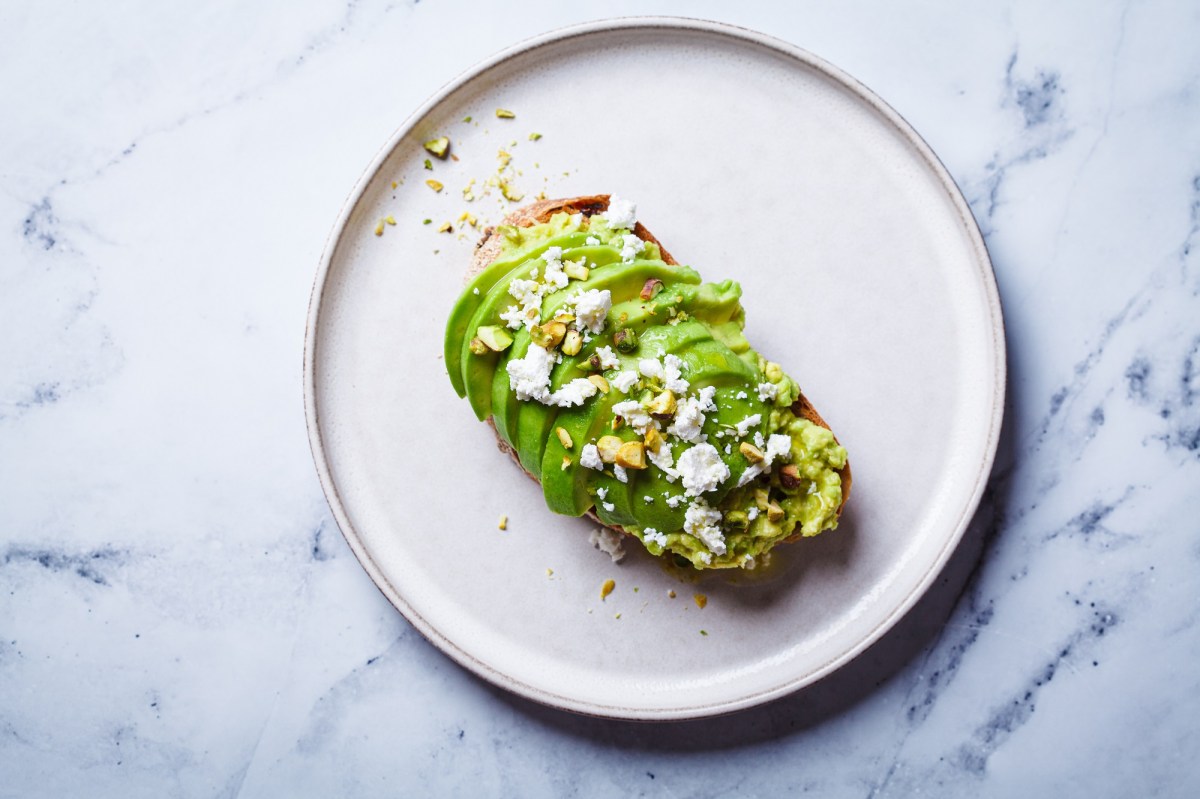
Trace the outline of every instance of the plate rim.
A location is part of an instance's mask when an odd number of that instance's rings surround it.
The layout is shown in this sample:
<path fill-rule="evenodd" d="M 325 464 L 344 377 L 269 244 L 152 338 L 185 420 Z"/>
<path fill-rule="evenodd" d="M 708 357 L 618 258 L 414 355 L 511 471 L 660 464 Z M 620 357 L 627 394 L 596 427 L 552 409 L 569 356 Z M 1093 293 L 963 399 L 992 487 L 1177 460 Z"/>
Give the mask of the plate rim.
<path fill-rule="evenodd" d="M 378 150 L 349 193 L 327 237 L 310 293 L 303 356 L 303 387 L 306 425 L 311 453 L 327 503 L 346 542 L 381 594 L 433 645 L 459 665 L 492 684 L 545 706 L 603 718 L 642 721 L 675 721 L 723 715 L 763 704 L 814 684 L 855 659 L 894 627 L 927 592 L 959 545 L 984 493 L 995 458 L 1004 414 L 1007 376 L 1005 326 L 994 267 L 977 223 L 957 183 L 929 145 L 899 113 L 857 79 L 809 51 L 771 35 L 730 23 L 680 16 L 625 16 L 584 22 L 556 28 L 518 42 L 470 66 L 431 95 L 402 122 Z M 986 446 L 970 495 L 942 548 L 909 594 L 852 647 L 806 673 L 737 698 L 697 704 L 646 708 L 583 700 L 533 686 L 470 654 L 422 617 L 403 597 L 372 557 L 350 521 L 333 478 L 321 434 L 316 383 L 316 341 L 329 270 L 351 214 L 382 165 L 403 139 L 452 93 L 500 65 L 544 47 L 575 38 L 630 29 L 650 31 L 685 31 L 714 35 L 765 48 L 809 68 L 847 89 L 877 112 L 912 146 L 938 179 L 955 209 L 974 255 L 990 318 L 994 387 Z"/>

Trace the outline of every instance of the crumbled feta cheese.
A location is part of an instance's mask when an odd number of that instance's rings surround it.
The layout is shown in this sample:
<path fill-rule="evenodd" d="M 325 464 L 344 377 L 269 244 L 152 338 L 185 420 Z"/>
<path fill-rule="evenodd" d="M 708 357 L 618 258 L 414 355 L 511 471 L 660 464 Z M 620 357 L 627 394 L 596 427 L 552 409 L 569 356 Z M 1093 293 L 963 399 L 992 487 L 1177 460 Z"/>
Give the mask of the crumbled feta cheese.
<path fill-rule="evenodd" d="M 651 495 L 643 495 L 643 501 L 648 504 L 653 504 L 655 498 Z"/>
<path fill-rule="evenodd" d="M 557 260 L 548 261 L 545 272 L 543 289 L 546 293 L 550 293 L 551 291 L 564 288 L 568 285 L 569 279 L 565 272 L 561 261 Z"/>
<path fill-rule="evenodd" d="M 539 346 L 530 346 L 523 358 L 509 361 L 505 367 L 509 376 L 510 388 L 515 391 L 518 400 L 534 400 L 545 403 L 549 398 L 549 388 L 550 372 L 554 363 L 554 356 L 547 350 Z"/>
<path fill-rule="evenodd" d="M 589 443 L 582 448 L 579 462 L 582 466 L 596 470 L 603 470 L 604 465 L 596 445 Z"/>
<path fill-rule="evenodd" d="M 605 487 L 601 487 L 596 489 L 596 494 L 601 500 L 605 500 L 607 497 L 608 489 Z"/>
<path fill-rule="evenodd" d="M 625 234 L 622 239 L 621 258 L 624 263 L 632 262 L 637 254 L 645 248 L 645 242 L 634 234 Z"/>
<path fill-rule="evenodd" d="M 737 483 L 737 487 L 741 487 L 747 484 L 764 472 L 762 464 L 756 464 L 749 465 L 741 475 Z"/>
<path fill-rule="evenodd" d="M 540 286 L 536 279 L 536 268 L 533 273 L 535 279 L 516 279 L 512 280 L 509 286 L 508 293 L 524 305 L 533 300 L 540 300 Z"/>
<path fill-rule="evenodd" d="M 672 445 L 664 442 L 659 447 L 658 452 L 654 452 L 648 449 L 646 451 L 649 461 L 667 475 L 669 480 L 673 481 L 679 474 L 673 467 Z"/>
<path fill-rule="evenodd" d="M 607 528 L 595 528 L 588 539 L 593 546 L 609 555 L 614 563 L 623 559 L 625 555 L 622 539 L 622 535 Z"/>
<path fill-rule="evenodd" d="M 774 434 L 769 437 L 766 448 L 764 463 L 769 467 L 776 459 L 785 460 L 790 457 L 791 446 L 792 442 L 790 436 L 781 434 Z"/>
<path fill-rule="evenodd" d="M 744 390 L 740 390 L 735 396 L 736 399 L 748 399 L 748 394 Z"/>
<path fill-rule="evenodd" d="M 597 246 L 601 244 L 600 239 L 594 236 L 588 236 L 585 240 L 585 244 L 588 246 Z"/>
<path fill-rule="evenodd" d="M 620 362 L 610 346 L 607 345 L 596 349 L 595 353 L 599 356 L 600 365 L 604 369 L 615 369 L 620 366 Z"/>
<path fill-rule="evenodd" d="M 666 504 L 673 509 L 678 508 L 679 505 L 684 503 L 687 499 L 682 495 L 666 495 Z"/>
<path fill-rule="evenodd" d="M 572 226 L 577 228 L 581 226 L 583 221 L 583 215 L 580 211 L 570 216 L 570 222 Z"/>
<path fill-rule="evenodd" d="M 626 394 L 630 392 L 639 379 L 638 374 L 631 370 L 626 370 L 620 372 L 610 380 L 610 384 L 618 390 Z"/>
<path fill-rule="evenodd" d="M 663 378 L 665 387 L 678 395 L 686 394 L 690 386 L 688 381 L 682 379 L 682 373 L 683 361 L 674 354 L 667 354 L 663 360 Z"/>
<path fill-rule="evenodd" d="M 614 195 L 610 198 L 608 207 L 605 217 L 608 221 L 610 227 L 614 229 L 632 229 L 636 222 L 636 205 L 632 202 L 625 200 Z"/>
<path fill-rule="evenodd" d="M 480 289 L 476 286 L 473 290 L 473 294 L 477 296 L 480 295 Z"/>
<path fill-rule="evenodd" d="M 702 551 L 695 554 L 705 565 L 711 564 L 711 553 Z"/>
<path fill-rule="evenodd" d="M 643 542 L 656 544 L 661 547 L 666 547 L 667 543 L 667 539 L 665 534 L 653 528 L 645 528 L 642 532 Z"/>
<path fill-rule="evenodd" d="M 635 400 L 627 400 L 614 404 L 612 408 L 614 415 L 622 417 L 637 433 L 643 436 L 650 427 L 658 428 L 656 420 Z"/>
<path fill-rule="evenodd" d="M 710 386 L 702 389 L 697 397 L 688 397 L 678 402 L 673 424 L 668 428 L 667 432 L 677 436 L 684 441 L 693 442 L 701 440 L 701 428 L 705 421 L 704 411 L 716 410 L 713 400 L 715 388 Z"/>
<path fill-rule="evenodd" d="M 639 372 L 644 376 L 653 379 L 663 377 L 663 366 L 657 359 L 645 358 L 639 361 Z"/>
<path fill-rule="evenodd" d="M 711 552 L 718 555 L 724 554 L 726 550 L 724 537 L 719 525 L 723 515 L 718 511 L 709 507 L 705 502 L 699 500 L 690 505 L 685 515 L 684 530 L 702 541 Z"/>
<path fill-rule="evenodd" d="M 606 317 L 611 307 L 611 293 L 608 289 L 600 290 L 592 289 L 580 294 L 574 304 L 576 319 L 576 327 L 581 330 L 585 329 L 592 334 L 598 334 L 603 331 Z"/>
<path fill-rule="evenodd" d="M 602 506 L 605 511 L 612 513 L 615 509 L 615 504 L 608 502 L 602 502 Z"/>
<path fill-rule="evenodd" d="M 769 382 L 765 382 L 757 385 L 758 397 L 764 402 L 770 402 L 774 400 L 778 393 L 778 385 Z"/>
<path fill-rule="evenodd" d="M 758 517 L 759 513 L 759 508 L 755 506 L 751 507 L 747 513 L 747 517 L 748 521 L 752 521 Z"/>
<path fill-rule="evenodd" d="M 752 414 L 736 424 L 737 434 L 738 438 L 743 438 L 748 434 L 750 429 L 761 423 L 761 414 Z"/>
<path fill-rule="evenodd" d="M 626 470 L 621 465 L 614 465 L 613 468 L 616 479 L 622 483 L 628 483 L 628 478 Z"/>
<path fill-rule="evenodd" d="M 682 483 L 688 496 L 697 497 L 703 493 L 715 490 L 730 474 L 729 468 L 721 459 L 716 449 L 709 444 L 699 444 L 687 450 L 679 456 L 676 467 L 682 478 Z"/>
<path fill-rule="evenodd" d="M 726 455 L 730 455 L 732 450 L 731 444 L 726 444 L 724 448 L 724 451 Z"/>
<path fill-rule="evenodd" d="M 548 263 L 552 261 L 557 261 L 561 260 L 563 250 L 561 246 L 549 246 L 544 252 L 543 258 Z"/>
<path fill-rule="evenodd" d="M 520 306 L 514 304 L 508 306 L 506 310 L 500 314 L 500 318 L 507 323 L 507 327 L 511 329 L 518 329 L 525 323 L 525 317 Z"/>
<path fill-rule="evenodd" d="M 763 435 L 760 431 L 755 433 L 754 438 L 754 443 L 760 450 L 765 449 L 766 445 Z"/>
<path fill-rule="evenodd" d="M 544 404 L 562 407 L 573 407 L 581 405 L 598 392 L 597 386 L 585 378 L 576 378 L 566 384 L 549 396 L 547 400 L 537 400 Z M 540 349 L 540 347 L 531 347 L 531 349 Z"/>

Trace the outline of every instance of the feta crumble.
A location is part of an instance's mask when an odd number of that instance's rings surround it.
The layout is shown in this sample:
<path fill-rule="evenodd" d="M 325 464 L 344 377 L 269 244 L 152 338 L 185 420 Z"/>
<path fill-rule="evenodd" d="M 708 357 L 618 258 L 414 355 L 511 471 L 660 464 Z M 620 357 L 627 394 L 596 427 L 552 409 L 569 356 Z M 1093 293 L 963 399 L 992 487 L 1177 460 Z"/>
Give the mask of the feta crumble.
<path fill-rule="evenodd" d="M 510 387 L 516 394 L 518 400 L 535 400 L 548 404 L 550 373 L 555 361 L 550 352 L 539 346 L 530 346 L 522 359 L 510 360 L 506 365 L 506 370 L 509 376 Z"/>
<path fill-rule="evenodd" d="M 758 517 L 759 513 L 759 509 L 755 506 L 756 507 L 751 507 L 747 513 L 747 517 L 748 521 L 752 521 Z"/>
<path fill-rule="evenodd" d="M 585 240 L 585 244 L 588 246 L 599 246 L 601 242 L 600 243 L 600 239 L 594 236 L 588 236 Z"/>
<path fill-rule="evenodd" d="M 622 535 L 607 528 L 595 528 L 588 539 L 593 546 L 609 555 L 614 563 L 621 561 L 625 555 L 622 539 Z"/>
<path fill-rule="evenodd" d="M 651 495 L 643 495 L 643 501 L 648 504 L 653 504 L 655 498 Z"/>
<path fill-rule="evenodd" d="M 761 423 L 761 414 L 752 414 L 736 424 L 737 434 L 738 438 L 744 438 L 749 432 L 751 428 L 755 427 Z"/>
<path fill-rule="evenodd" d="M 599 356 L 600 364 L 603 369 L 615 369 L 620 366 L 620 362 L 610 346 L 606 345 L 597 349 L 595 353 Z"/>
<path fill-rule="evenodd" d="M 665 548 L 667 544 L 667 539 L 665 534 L 653 528 L 645 528 L 642 532 L 643 541 L 646 543 L 652 543 Z"/>
<path fill-rule="evenodd" d="M 688 507 L 685 515 L 684 530 L 702 541 L 711 552 L 718 555 L 724 554 L 726 550 L 724 536 L 719 526 L 722 516 L 720 512 L 711 508 L 703 500 L 698 500 Z"/>
<path fill-rule="evenodd" d="M 614 415 L 622 417 L 638 434 L 643 435 L 652 427 L 658 428 L 656 420 L 635 400 L 627 400 L 614 404 L 612 410 Z"/>
<path fill-rule="evenodd" d="M 632 229 L 636 222 L 636 204 L 613 195 L 610 199 L 607 211 L 604 215 L 608 222 L 610 227 L 614 229 Z"/>
<path fill-rule="evenodd" d="M 672 449 L 672 445 L 664 442 L 660 446 L 658 452 L 654 452 L 648 449 L 645 451 L 650 462 L 666 474 L 669 480 L 673 481 L 680 473 L 674 469 Z"/>
<path fill-rule="evenodd" d="M 792 441 L 790 436 L 781 434 L 772 434 L 767 441 L 764 463 L 769 467 L 776 459 L 785 460 L 790 457 L 791 447 Z"/>
<path fill-rule="evenodd" d="M 678 402 L 674 422 L 668 427 L 667 432 L 687 442 L 693 442 L 701 440 L 701 429 L 705 421 L 705 411 L 715 410 L 713 399 L 715 388 L 711 386 L 702 388 L 698 397 L 689 397 Z"/>
<path fill-rule="evenodd" d="M 686 498 L 682 495 L 668 495 L 666 498 L 666 503 L 670 508 L 675 509 L 686 501 Z"/>
<path fill-rule="evenodd" d="M 610 384 L 618 390 L 627 394 L 631 391 L 638 381 L 639 377 L 638 373 L 631 370 L 626 370 L 620 372 L 610 380 Z"/>
<path fill-rule="evenodd" d="M 624 483 L 628 483 L 628 478 L 626 470 L 621 465 L 613 465 L 614 475 L 619 482 Z"/>
<path fill-rule="evenodd" d="M 576 316 L 575 324 L 578 329 L 587 331 L 593 334 L 598 334 L 603 331 L 606 317 L 611 307 L 611 293 L 608 289 L 601 290 L 591 289 L 578 295 L 574 304 L 574 312 Z"/>
<path fill-rule="evenodd" d="M 735 396 L 736 399 L 748 399 L 748 394 L 744 390 L 740 390 Z"/>
<path fill-rule="evenodd" d="M 601 487 L 596 489 L 596 496 L 603 500 L 607 498 L 608 489 L 605 487 Z"/>
<path fill-rule="evenodd" d="M 715 490 L 730 474 L 729 468 L 721 459 L 716 449 L 708 444 L 699 444 L 687 450 L 679 456 L 676 467 L 681 476 L 683 485 L 688 496 L 697 497 L 704 493 Z"/>
<path fill-rule="evenodd" d="M 473 290 L 473 294 L 477 296 L 480 295 L 480 289 L 476 286 Z"/>
<path fill-rule="evenodd" d="M 645 247 L 645 242 L 633 233 L 624 235 L 622 240 L 621 257 L 623 263 L 629 263 L 633 261 L 636 255 L 642 251 Z"/>
<path fill-rule="evenodd" d="M 773 402 L 778 393 L 778 385 L 769 382 L 765 382 L 757 385 L 757 390 L 760 400 L 767 402 Z"/>
<path fill-rule="evenodd" d="M 612 513 L 615 509 L 615 504 L 608 502 L 602 502 L 602 506 L 605 511 Z"/>
<path fill-rule="evenodd" d="M 690 387 L 688 381 L 682 379 L 683 361 L 674 354 L 664 356 L 662 374 L 664 382 L 664 387 L 678 395 L 686 394 Z"/>
<path fill-rule="evenodd" d="M 763 473 L 764 470 L 762 464 L 751 464 L 741 475 L 737 483 L 737 487 L 742 487 Z"/>
<path fill-rule="evenodd" d="M 576 378 L 563 386 L 548 397 L 548 401 L 539 400 L 544 404 L 562 407 L 575 407 L 581 405 L 598 392 L 598 386 L 584 378 Z"/>
<path fill-rule="evenodd" d="M 599 453 L 597 446 L 589 443 L 582 448 L 579 462 L 582 466 L 596 470 L 603 470 L 604 465 Z"/>
<path fill-rule="evenodd" d="M 639 361 L 639 371 L 641 375 L 652 379 L 661 378 L 663 375 L 663 366 L 657 359 L 645 358 Z"/>

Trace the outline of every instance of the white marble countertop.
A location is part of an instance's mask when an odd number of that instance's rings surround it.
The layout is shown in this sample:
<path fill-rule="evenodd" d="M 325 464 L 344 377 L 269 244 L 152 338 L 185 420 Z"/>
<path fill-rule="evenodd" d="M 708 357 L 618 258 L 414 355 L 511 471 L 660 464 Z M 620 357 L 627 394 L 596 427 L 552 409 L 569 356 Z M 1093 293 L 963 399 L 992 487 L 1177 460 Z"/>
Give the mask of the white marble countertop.
<path fill-rule="evenodd" d="M 0 514 L 0 796 L 582 795 L 587 796 L 1195 796 L 1200 786 L 1200 285 L 1200 17 L 1183 2 L 810 3 L 786 10 L 776 3 L 527 3 L 519 16 L 481 2 L 160 3 L 7 3 L 0 20 Z M 905 115 L 947 163 L 984 229 L 1004 303 L 1009 343 L 1009 406 L 997 467 L 975 526 L 938 585 L 890 635 L 839 674 L 796 696 L 721 720 L 637 726 L 578 717 L 528 704 L 470 676 L 427 643 L 376 591 L 333 525 L 309 456 L 300 391 L 302 337 L 312 276 L 327 233 L 362 168 L 411 109 L 464 67 L 534 32 L 602 16 L 682 12 L 758 28 L 809 49 L 861 79 Z"/>

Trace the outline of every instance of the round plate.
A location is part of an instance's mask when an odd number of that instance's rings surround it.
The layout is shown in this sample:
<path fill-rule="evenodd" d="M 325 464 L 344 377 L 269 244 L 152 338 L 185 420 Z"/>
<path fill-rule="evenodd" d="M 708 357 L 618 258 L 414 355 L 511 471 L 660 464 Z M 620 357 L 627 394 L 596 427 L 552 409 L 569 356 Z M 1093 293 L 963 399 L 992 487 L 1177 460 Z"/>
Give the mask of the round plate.
<path fill-rule="evenodd" d="M 493 683 L 540 702 L 584 713 L 631 719 L 675 719 L 710 715 L 755 705 L 809 684 L 853 658 L 894 624 L 931 583 L 960 538 L 985 485 L 1001 424 L 1005 361 L 1001 311 L 986 250 L 964 200 L 932 152 L 897 114 L 855 81 L 807 52 L 760 34 L 715 23 L 669 18 L 596 22 L 546 34 L 500 54 L 452 82 L 412 115 L 372 163 L 338 220 L 316 279 L 307 332 L 305 388 L 309 433 L 321 482 L 343 533 L 374 582 L 411 623 L 455 661 Z M 771 570 L 758 576 L 714 572 L 684 583 L 638 547 L 618 566 L 587 543 L 592 523 L 549 513 L 537 485 L 517 469 L 450 386 L 440 355 L 443 329 L 482 227 L 512 208 L 485 179 L 496 172 L 500 148 L 511 154 L 512 190 L 558 197 L 609 191 L 637 201 L 640 219 L 681 262 L 695 266 L 707 280 L 737 279 L 744 288 L 748 340 L 795 377 L 851 454 L 854 489 L 838 530 L 779 549 Z M 422 143 L 440 133 L 451 137 L 455 157 L 425 170 Z M 437 232 L 466 211 L 476 214 L 480 228 Z M 481 197 L 468 204 L 461 191 L 473 177 Z M 617 588 L 601 601 L 600 585 L 611 577 Z M 438 194 L 424 183 L 431 177 L 446 185 Z M 512 109 L 516 119 L 497 118 L 496 108 Z"/>

